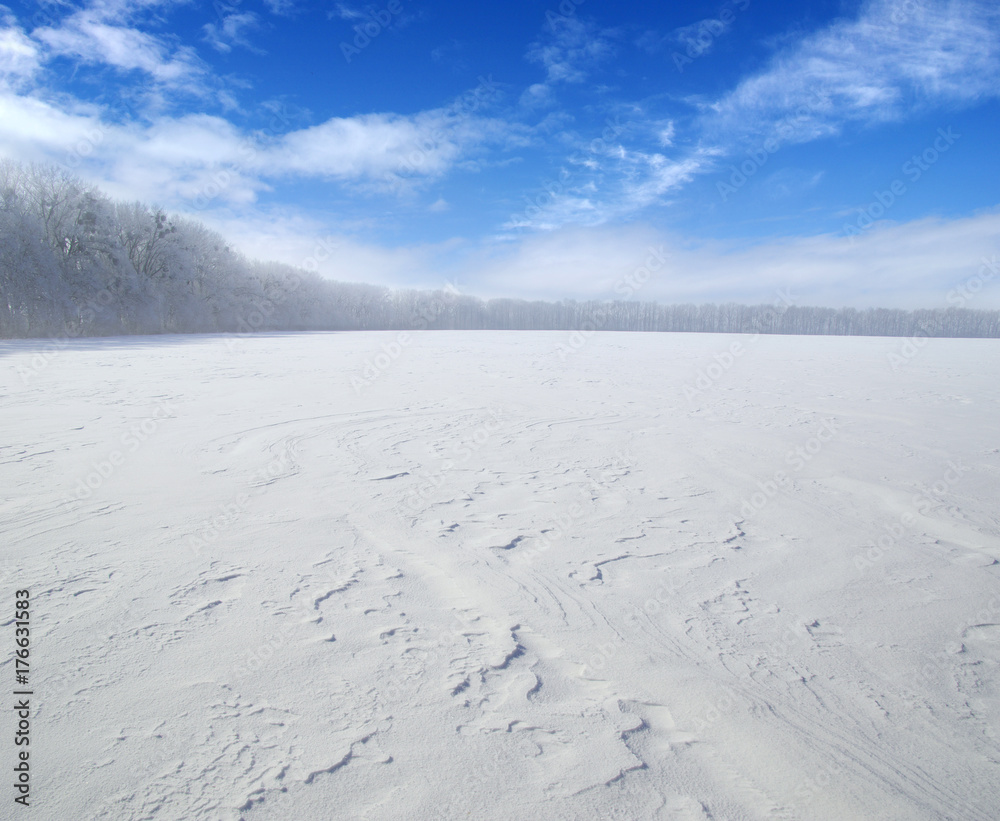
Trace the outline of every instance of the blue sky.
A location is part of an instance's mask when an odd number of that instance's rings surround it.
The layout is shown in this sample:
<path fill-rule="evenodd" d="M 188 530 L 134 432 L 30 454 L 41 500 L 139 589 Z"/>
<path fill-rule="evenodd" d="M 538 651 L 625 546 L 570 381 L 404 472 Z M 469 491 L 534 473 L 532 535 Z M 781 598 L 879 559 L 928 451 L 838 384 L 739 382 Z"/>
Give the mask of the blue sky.
<path fill-rule="evenodd" d="M 689 3 L 523 0 L 515 5 L 395 0 L 370 3 L 255 0 L 207 3 L 164 0 L 12 3 L 0 7 L 0 156 L 61 164 L 120 198 L 139 199 L 203 219 L 253 256 L 303 264 L 321 243 L 336 249 L 319 266 L 325 277 L 398 286 L 443 287 L 483 296 L 614 298 L 624 280 L 644 280 L 632 298 L 678 301 L 794 302 L 835 306 L 948 307 L 953 290 L 980 280 L 966 307 L 1000 308 L 1000 277 L 990 264 L 1000 252 L 1000 109 L 1000 9 L 992 2 L 901 0 L 767 4 L 753 0 Z M 653 250 L 667 261 L 646 277 L 643 267 Z"/>

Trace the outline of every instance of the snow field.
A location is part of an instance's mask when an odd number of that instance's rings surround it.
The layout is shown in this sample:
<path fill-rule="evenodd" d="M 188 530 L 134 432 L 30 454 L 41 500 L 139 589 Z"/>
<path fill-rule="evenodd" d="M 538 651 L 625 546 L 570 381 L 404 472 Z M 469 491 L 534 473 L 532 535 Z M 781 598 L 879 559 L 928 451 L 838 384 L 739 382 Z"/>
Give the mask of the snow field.
<path fill-rule="evenodd" d="M 997 443 L 1000 349 L 990 340 L 931 340 L 901 368 L 890 361 L 899 339 L 737 336 L 599 333 L 560 358 L 568 334 L 557 332 L 423 332 L 358 390 L 364 367 L 395 334 L 373 333 L 150 337 L 72 341 L 37 365 L 44 341 L 0 344 L 4 488 L 0 498 L 0 565 L 5 589 L 30 587 L 34 604 L 32 668 L 36 692 L 33 786 L 37 818 L 126 819 L 512 819 L 991 819 L 1000 815 L 998 720 L 1000 716 L 1000 447 Z M 736 342 L 744 351 L 698 392 L 685 391 Z"/>

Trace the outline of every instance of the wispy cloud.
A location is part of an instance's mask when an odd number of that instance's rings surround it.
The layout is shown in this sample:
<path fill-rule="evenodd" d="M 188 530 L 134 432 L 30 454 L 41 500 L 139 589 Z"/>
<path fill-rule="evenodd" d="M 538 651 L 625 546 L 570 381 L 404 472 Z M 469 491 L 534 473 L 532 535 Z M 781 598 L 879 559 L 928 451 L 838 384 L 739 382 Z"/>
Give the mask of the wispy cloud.
<path fill-rule="evenodd" d="M 274 14 L 281 16 L 286 16 L 290 15 L 297 10 L 296 4 L 295 0 L 264 0 L 265 6 Z"/>
<path fill-rule="evenodd" d="M 708 18 L 689 25 L 677 28 L 668 35 L 667 40 L 684 51 L 689 56 L 698 56 L 709 53 L 716 39 L 726 33 L 733 24 L 735 17 L 731 14 L 723 18 Z"/>
<path fill-rule="evenodd" d="M 512 216 L 503 226 L 504 230 L 521 229 L 551 231 L 570 225 L 596 226 L 631 217 L 649 206 L 663 202 L 665 197 L 678 191 L 702 169 L 706 159 L 695 152 L 689 156 L 670 158 L 659 152 L 645 152 L 614 143 L 600 153 L 593 152 L 573 157 L 575 168 L 565 169 L 556 177 L 544 183 L 540 191 L 526 197 L 527 205 Z"/>
<path fill-rule="evenodd" d="M 661 146 L 666 147 L 673 145 L 674 140 L 676 133 L 676 128 L 673 119 L 667 121 L 653 124 L 656 130 L 658 141 Z"/>
<path fill-rule="evenodd" d="M 251 43 L 248 36 L 250 32 L 260 27 L 260 20 L 254 12 L 241 12 L 224 15 L 219 24 L 211 23 L 203 25 L 204 39 L 220 52 L 227 53 L 237 46 L 259 53 L 264 53 Z"/>
<path fill-rule="evenodd" d="M 162 39 L 129 26 L 108 20 L 109 9 L 104 5 L 76 12 L 63 20 L 59 26 L 42 27 L 32 32 L 33 37 L 44 44 L 51 54 L 73 58 L 89 64 L 107 65 L 124 71 L 137 70 L 147 74 L 159 83 L 176 86 L 188 83 L 206 71 L 193 48 L 184 46 L 172 47 Z"/>
<path fill-rule="evenodd" d="M 606 32 L 600 32 L 594 24 L 572 17 L 553 22 L 542 37 L 531 45 L 527 53 L 527 59 L 545 66 L 548 83 L 580 83 L 586 80 L 590 72 L 597 64 L 611 56 L 615 51 Z"/>
<path fill-rule="evenodd" d="M 700 123 L 707 134 L 719 139 L 780 137 L 785 142 L 803 142 L 838 133 L 849 122 L 867 125 L 897 120 L 934 105 L 975 101 L 1000 94 L 1000 9 L 993 3 L 954 0 L 944 3 L 914 3 L 910 0 L 875 0 L 866 5 L 857 20 L 841 20 L 779 52 L 765 70 L 743 80 L 737 87 L 708 107 Z"/>
<path fill-rule="evenodd" d="M 747 144 L 771 139 L 780 144 L 805 142 L 834 135 L 850 124 L 864 126 L 899 120 L 932 106 L 969 102 L 1000 95 L 1000 9 L 985 3 L 956 0 L 945 3 L 914 3 L 910 0 L 872 0 L 854 20 L 841 19 L 784 47 L 765 69 L 745 78 L 731 91 L 703 106 L 701 114 L 688 123 L 679 148 L 676 120 L 648 122 L 623 145 L 609 146 L 607 151 L 587 157 L 574 174 L 507 221 L 503 228 L 551 231 L 570 224 L 598 225 L 634 216 L 651 206 L 662 206 L 699 174 L 712 173 L 723 157 L 743 151 Z M 564 42 L 585 42 L 583 24 L 573 19 L 559 29 L 546 50 L 539 48 L 534 56 L 550 67 L 550 76 L 578 78 L 582 73 Z M 708 36 L 697 39 L 702 23 L 676 30 L 669 36 L 676 43 L 712 40 Z M 521 101 L 527 108 L 536 98 L 544 102 L 548 84 L 527 91 Z M 771 194 L 791 191 L 792 179 L 772 179 Z M 794 181 L 797 190 L 818 183 L 818 175 Z M 714 20 L 713 38 L 727 28 L 722 20 Z"/>
<path fill-rule="evenodd" d="M 784 167 L 762 179 L 760 186 L 761 193 L 770 199 L 777 200 L 800 195 L 818 185 L 825 175 L 824 171 L 807 172 L 797 168 Z M 856 216 L 854 211 L 848 212 Z"/>
<path fill-rule="evenodd" d="M 627 215 L 661 201 L 665 195 L 678 190 L 692 179 L 703 168 L 704 160 L 696 156 L 689 156 L 678 159 L 671 159 L 659 153 L 635 152 L 626 152 L 622 159 L 623 168 L 627 169 L 623 193 L 617 207 L 622 216 Z"/>
<path fill-rule="evenodd" d="M 536 83 L 529 86 L 520 96 L 520 105 L 529 110 L 534 109 L 548 108 L 556 104 L 555 97 L 550 86 L 544 83 Z"/>
<path fill-rule="evenodd" d="M 336 12 L 331 12 L 331 16 L 335 16 L 345 20 L 368 20 L 367 16 L 364 11 L 350 6 L 343 3 L 336 3 Z"/>
<path fill-rule="evenodd" d="M 651 54 L 656 54 L 668 48 L 672 50 L 675 63 L 680 67 L 684 60 L 689 61 L 711 51 L 716 39 L 728 32 L 736 20 L 739 13 L 745 11 L 749 6 L 749 0 L 728 0 L 720 6 L 716 17 L 703 19 L 694 23 L 679 27 L 665 34 L 655 30 L 647 30 L 636 39 L 635 43 L 638 47 Z"/>

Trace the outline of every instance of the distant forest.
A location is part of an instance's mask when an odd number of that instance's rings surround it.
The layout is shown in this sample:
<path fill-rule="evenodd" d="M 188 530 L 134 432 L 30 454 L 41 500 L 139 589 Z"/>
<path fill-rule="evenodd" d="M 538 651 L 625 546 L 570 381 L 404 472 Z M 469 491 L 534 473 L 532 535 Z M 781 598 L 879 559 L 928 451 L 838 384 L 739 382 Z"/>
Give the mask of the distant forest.
<path fill-rule="evenodd" d="M 935 310 L 835 309 L 786 305 L 670 305 L 632 301 L 541 302 L 510 299 L 483 300 L 447 289 L 436 291 L 394 290 L 379 286 L 329 281 L 308 270 L 279 263 L 250 260 L 201 223 L 135 202 L 119 202 L 57 168 L 0 161 L 0 338 L 64 337 L 173 333 L 251 333 L 259 331 L 417 329 L 588 330 L 957 337 L 1000 337 L 1000 312 L 952 308 Z"/>

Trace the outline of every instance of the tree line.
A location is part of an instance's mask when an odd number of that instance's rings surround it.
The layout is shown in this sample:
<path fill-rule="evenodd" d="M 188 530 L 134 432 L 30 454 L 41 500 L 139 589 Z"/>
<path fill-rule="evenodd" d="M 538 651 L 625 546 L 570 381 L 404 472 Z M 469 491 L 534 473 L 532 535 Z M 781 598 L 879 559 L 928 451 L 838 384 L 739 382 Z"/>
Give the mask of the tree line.
<path fill-rule="evenodd" d="M 54 167 L 0 160 L 0 338 L 63 337 L 136 334 L 329 330 L 420 330 L 424 329 L 587 330 L 959 337 L 1000 337 L 1000 312 L 953 307 L 926 310 L 868 309 L 733 304 L 673 305 L 632 301 L 531 301 L 505 298 L 484 300 L 447 288 L 435 291 L 395 290 L 380 286 L 329 281 L 302 267 L 249 259 L 199 222 L 139 203 L 114 201 L 99 190 Z"/>

